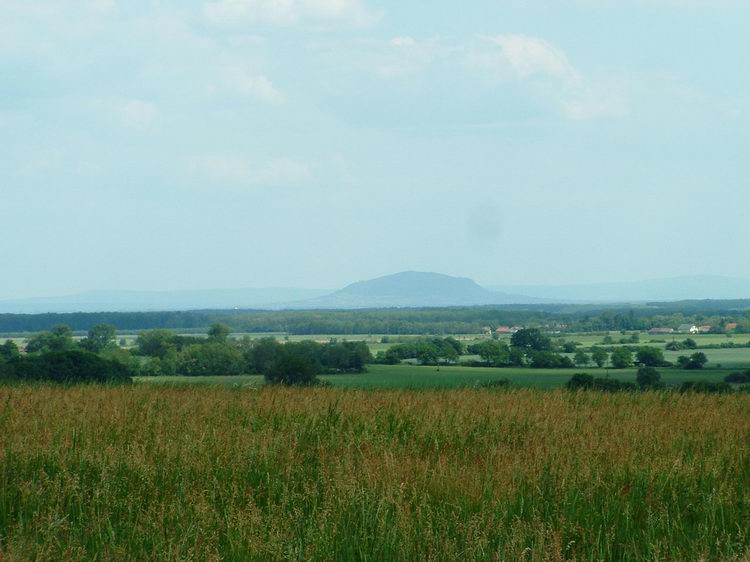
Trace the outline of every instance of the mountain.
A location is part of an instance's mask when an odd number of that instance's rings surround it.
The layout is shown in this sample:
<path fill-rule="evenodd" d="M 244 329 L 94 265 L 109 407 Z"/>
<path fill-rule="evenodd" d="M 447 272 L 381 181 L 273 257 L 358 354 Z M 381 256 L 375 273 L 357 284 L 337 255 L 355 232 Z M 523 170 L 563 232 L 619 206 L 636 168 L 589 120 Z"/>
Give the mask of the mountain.
<path fill-rule="evenodd" d="M 64 297 L 53 297 L 0 301 L 0 313 L 95 312 L 175 311 L 185 310 L 279 308 L 279 303 L 292 302 L 315 298 L 331 292 L 327 290 L 288 288 L 259 288 L 255 289 L 173 291 L 95 291 Z"/>
<path fill-rule="evenodd" d="M 365 281 L 359 281 L 329 295 L 294 304 L 293 308 L 326 308 L 335 309 L 380 308 L 435 307 L 450 306 L 465 306 L 499 304 L 524 304 L 544 302 L 538 299 L 492 291 L 482 287 L 472 280 L 467 278 L 454 277 L 442 274 L 410 271 L 399 273 Z"/>
<path fill-rule="evenodd" d="M 737 278 L 718 276 L 684 276 L 679 277 L 631 282 L 551 286 L 533 286 L 519 285 L 490 287 L 494 290 L 517 293 L 561 303 L 634 303 L 654 301 L 674 301 L 711 299 L 715 300 L 746 299 L 750 298 L 750 280 Z"/>

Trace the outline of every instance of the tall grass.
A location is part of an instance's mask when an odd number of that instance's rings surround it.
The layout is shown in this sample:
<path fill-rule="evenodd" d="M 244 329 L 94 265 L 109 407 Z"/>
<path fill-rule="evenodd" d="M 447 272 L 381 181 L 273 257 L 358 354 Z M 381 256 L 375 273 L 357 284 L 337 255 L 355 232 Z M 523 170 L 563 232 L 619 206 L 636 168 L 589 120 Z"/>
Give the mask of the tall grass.
<path fill-rule="evenodd" d="M 750 554 L 750 396 L 627 394 L 609 395 L 527 391 L 500 392 L 472 390 L 425 392 L 262 389 L 136 387 L 0 388 L 0 560 L 472 560 L 746 560 Z"/>

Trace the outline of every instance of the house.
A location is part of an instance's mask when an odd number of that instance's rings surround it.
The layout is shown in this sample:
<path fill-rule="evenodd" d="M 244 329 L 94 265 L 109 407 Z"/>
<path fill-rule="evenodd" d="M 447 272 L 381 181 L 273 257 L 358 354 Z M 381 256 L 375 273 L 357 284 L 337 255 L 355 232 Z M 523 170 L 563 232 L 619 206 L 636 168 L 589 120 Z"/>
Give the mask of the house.
<path fill-rule="evenodd" d="M 728 331 L 733 331 L 737 329 L 738 327 L 738 323 L 734 322 L 730 322 L 725 325 L 725 330 Z"/>
<path fill-rule="evenodd" d="M 712 326 L 699 326 L 697 329 L 697 333 L 706 334 L 707 334 L 711 332 L 713 328 Z"/>
<path fill-rule="evenodd" d="M 511 328 L 507 326 L 500 326 L 495 330 L 496 334 L 503 335 L 512 334 L 512 328 Z"/>
<path fill-rule="evenodd" d="M 662 327 L 656 327 L 649 330 L 649 334 L 654 335 L 660 335 L 671 334 L 675 332 L 672 328 Z"/>
<path fill-rule="evenodd" d="M 679 326 L 677 331 L 680 333 L 686 333 L 695 334 L 699 333 L 699 329 L 696 325 L 690 324 L 684 324 Z"/>

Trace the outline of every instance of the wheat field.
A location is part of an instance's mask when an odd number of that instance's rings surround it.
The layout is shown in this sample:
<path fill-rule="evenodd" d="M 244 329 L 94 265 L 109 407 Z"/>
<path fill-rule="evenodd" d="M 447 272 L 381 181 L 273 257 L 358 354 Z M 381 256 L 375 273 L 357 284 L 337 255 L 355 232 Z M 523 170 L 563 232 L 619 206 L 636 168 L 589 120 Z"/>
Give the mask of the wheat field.
<path fill-rule="evenodd" d="M 0 561 L 25 560 L 685 560 L 747 560 L 750 556 L 750 395 L 714 396 L 647 393 L 613 395 L 524 390 L 364 391 L 331 389 L 168 387 L 135 385 L 128 387 L 0 387 Z"/>

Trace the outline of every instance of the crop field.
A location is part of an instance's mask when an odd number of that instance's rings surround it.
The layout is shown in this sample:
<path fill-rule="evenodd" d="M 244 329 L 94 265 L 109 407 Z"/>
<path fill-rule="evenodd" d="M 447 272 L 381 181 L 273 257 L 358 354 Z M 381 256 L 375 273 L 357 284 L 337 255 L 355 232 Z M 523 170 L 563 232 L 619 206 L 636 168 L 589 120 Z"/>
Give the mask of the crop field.
<path fill-rule="evenodd" d="M 750 396 L 663 395 L 650 393 L 612 395 L 524 390 L 382 391 L 265 388 L 250 390 L 189 386 L 133 385 L 129 387 L 0 387 L 0 558 L 4 560 L 518 560 L 746 560 L 750 553 Z"/>

